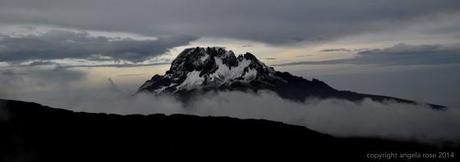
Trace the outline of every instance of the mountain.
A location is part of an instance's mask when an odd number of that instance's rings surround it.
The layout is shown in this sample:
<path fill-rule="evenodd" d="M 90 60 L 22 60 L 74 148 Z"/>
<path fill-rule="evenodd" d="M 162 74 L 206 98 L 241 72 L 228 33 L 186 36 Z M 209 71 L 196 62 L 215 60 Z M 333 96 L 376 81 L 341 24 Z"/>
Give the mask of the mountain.
<path fill-rule="evenodd" d="M 407 153 L 425 153 L 452 152 L 458 154 L 459 146 L 450 146 L 438 147 L 407 141 L 398 141 L 373 138 L 340 138 L 316 132 L 305 127 L 289 125 L 278 122 L 251 119 L 245 120 L 226 117 L 202 117 L 187 115 L 164 115 L 160 114 L 144 115 L 121 115 L 98 113 L 73 112 L 67 110 L 52 108 L 33 103 L 0 99 L 0 161 L 43 161 L 47 162 L 56 161 L 134 161 L 170 161 L 175 159 L 198 160 L 210 160 L 214 161 L 250 159 L 261 160 L 270 160 L 281 158 L 285 161 L 297 160 L 304 161 L 372 161 L 368 154 L 392 152 Z M 456 158 L 435 159 L 439 161 L 456 161 Z"/>
<path fill-rule="evenodd" d="M 368 98 L 379 102 L 383 102 L 388 100 L 403 103 L 415 104 L 418 102 L 393 97 L 356 93 L 356 92 L 336 90 L 324 82 L 317 79 L 308 80 L 301 77 L 294 76 L 287 72 L 280 72 L 266 65 L 259 60 L 251 53 L 247 53 L 236 56 L 233 51 L 228 51 L 223 48 L 213 47 L 202 48 L 198 47 L 186 49 L 177 56 L 173 61 L 169 70 L 163 75 L 154 75 L 151 79 L 146 81 L 138 90 L 138 92 L 149 92 L 155 94 L 169 94 L 177 96 L 183 101 L 187 101 L 197 94 L 212 91 L 235 91 L 256 92 L 262 90 L 266 90 L 273 91 L 281 97 L 286 99 L 303 102 L 308 98 L 317 98 L 321 99 L 332 98 L 343 99 L 353 101 L 360 101 Z M 442 109 L 446 107 L 439 105 L 427 104 L 435 109 Z"/>

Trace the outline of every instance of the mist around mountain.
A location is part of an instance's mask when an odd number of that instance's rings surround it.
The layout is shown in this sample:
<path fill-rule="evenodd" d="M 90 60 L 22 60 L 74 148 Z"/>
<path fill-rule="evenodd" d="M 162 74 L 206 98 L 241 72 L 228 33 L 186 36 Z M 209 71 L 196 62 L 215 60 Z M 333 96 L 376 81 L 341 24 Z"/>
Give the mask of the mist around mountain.
<path fill-rule="evenodd" d="M 266 160 L 272 159 L 293 160 L 311 160 L 315 161 L 334 160 L 369 161 L 382 160 L 387 161 L 402 160 L 429 161 L 435 159 L 439 161 L 454 161 L 459 158 L 450 156 L 450 154 L 459 154 L 459 145 L 434 145 L 422 144 L 412 141 L 403 141 L 373 138 L 340 138 L 317 132 L 301 126 L 295 126 L 273 121 L 249 119 L 245 120 L 227 117 L 201 117 L 189 115 L 166 115 L 162 114 L 140 115 L 120 115 L 112 114 L 75 112 L 43 106 L 35 103 L 7 100 L 0 100 L 1 109 L 0 128 L 2 132 L 0 136 L 0 161 L 7 161 L 121 161 L 145 161 L 168 160 L 234 160 L 249 159 Z M 413 156 L 412 153 L 427 154 L 432 154 L 437 157 L 430 158 Z M 385 153 L 392 153 L 399 156 L 384 156 Z M 445 157 L 439 152 L 448 153 Z"/>
<path fill-rule="evenodd" d="M 57 109 L 33 103 L 9 100 L 0 100 L 0 129 L 5 132 L 0 139 L 4 145 L 0 146 L 0 161 L 69 161 L 120 160 L 139 161 L 164 159 L 202 159 L 237 158 L 248 157 L 261 159 L 280 158 L 286 159 L 371 161 L 380 160 L 405 160 L 428 161 L 432 159 L 415 156 L 424 154 L 440 156 L 433 160 L 448 161 L 456 161 L 455 156 L 459 151 L 459 131 L 455 129 L 458 125 L 456 117 L 459 111 L 441 106 L 391 97 L 336 90 L 324 82 L 317 79 L 308 80 L 285 72 L 280 72 L 258 60 L 253 54 L 247 53 L 237 56 L 231 51 L 220 48 L 197 48 L 185 49 L 172 63 L 165 75 L 156 75 L 142 85 L 135 95 L 127 95 L 119 89 L 114 81 L 109 79 L 111 91 L 101 96 L 94 96 L 81 102 L 92 111 L 84 112 L 68 111 L 73 107 L 64 107 Z M 62 99 L 80 102 L 77 98 L 60 97 Z M 387 153 L 394 153 L 402 157 L 389 157 Z"/>
<path fill-rule="evenodd" d="M 259 60 L 252 53 L 247 53 L 236 56 L 234 52 L 220 47 L 210 47 L 204 48 L 200 47 L 184 49 L 173 61 L 169 70 L 163 75 L 156 74 L 139 88 L 138 92 L 149 92 L 155 94 L 163 94 L 174 95 L 186 102 L 198 94 L 202 94 L 211 91 L 232 91 L 255 92 L 266 90 L 272 91 L 284 99 L 303 102 L 307 99 L 311 98 L 324 99 L 342 99 L 352 101 L 361 101 L 368 99 L 379 102 L 392 101 L 400 103 L 417 104 L 417 102 L 399 98 L 386 96 L 365 94 L 342 90 L 338 90 L 333 88 L 324 82 L 317 79 L 308 80 L 301 77 L 295 76 L 287 72 L 276 71 L 273 67 L 269 67 Z M 435 109 L 444 109 L 444 106 L 433 104 L 426 104 Z"/>

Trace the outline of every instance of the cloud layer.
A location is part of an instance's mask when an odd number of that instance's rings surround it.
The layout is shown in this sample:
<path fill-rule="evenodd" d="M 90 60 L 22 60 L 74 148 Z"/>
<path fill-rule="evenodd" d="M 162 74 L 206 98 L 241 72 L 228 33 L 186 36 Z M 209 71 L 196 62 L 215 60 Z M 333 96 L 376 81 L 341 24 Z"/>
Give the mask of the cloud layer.
<path fill-rule="evenodd" d="M 195 38 L 187 36 L 173 37 L 163 37 L 156 40 L 138 40 L 126 38 L 114 40 L 108 37 L 100 36 L 93 36 L 86 32 L 80 31 L 51 30 L 41 34 L 31 35 L 27 35 L 19 37 L 15 37 L 7 35 L 0 35 L 0 61 L 7 62 L 21 62 L 33 60 L 41 60 L 68 59 L 83 59 L 99 61 L 109 60 L 116 61 L 122 60 L 134 62 L 139 62 L 163 54 L 173 47 L 187 44 Z"/>
<path fill-rule="evenodd" d="M 412 45 L 401 43 L 390 47 L 385 48 L 373 49 L 365 49 L 358 52 L 357 53 L 356 57 L 343 59 L 334 59 L 322 61 L 302 61 L 279 64 L 276 66 L 304 65 L 311 65 L 334 64 L 369 64 L 392 65 L 408 65 L 439 64 L 456 64 L 460 63 L 460 49 L 457 47 L 450 47 L 439 45 Z M 350 49 L 325 49 L 321 52 L 344 52 L 355 51 Z"/>
<path fill-rule="evenodd" d="M 79 71 L 71 70 L 64 68 L 56 67 L 43 69 L 39 68 L 13 69 L 0 69 L 0 83 L 2 83 L 2 88 L 0 88 L 0 98 L 11 96 L 15 96 L 18 94 L 24 94 L 43 95 L 49 93 L 55 95 L 56 93 L 56 89 L 69 88 L 73 83 L 82 81 L 82 80 L 86 79 L 86 73 Z"/>
<path fill-rule="evenodd" d="M 342 100 L 331 99 L 323 100 L 310 99 L 303 103 L 296 103 L 284 100 L 272 93 L 266 92 L 255 94 L 251 94 L 239 92 L 222 92 L 224 93 L 210 94 L 197 101 L 193 107 L 192 114 L 223 116 L 231 116 L 241 118 L 251 118 L 266 119 L 285 122 L 291 124 L 302 125 L 318 131 L 338 136 L 364 136 L 381 137 L 399 139 L 414 139 L 426 142 L 431 142 L 439 140 L 458 141 L 460 133 L 460 121 L 458 118 L 460 115 L 460 110 L 454 108 L 447 111 L 434 111 L 423 105 L 415 105 L 395 103 L 390 101 L 385 103 L 376 102 L 369 100 L 365 100 L 359 103 Z"/>
<path fill-rule="evenodd" d="M 302 41 L 311 41 L 326 40 L 371 31 L 399 28 L 403 25 L 412 23 L 420 18 L 452 13 L 458 11 L 460 2 L 456 0 L 428 0 L 408 1 L 392 0 L 378 1 L 356 0 L 337 0 L 333 1 L 313 0 L 306 1 L 302 0 L 264 0 L 263 2 L 254 0 L 198 0 L 194 1 L 186 0 L 136 0 L 132 1 L 116 0 L 85 0 L 77 2 L 66 0 L 47 0 L 43 1 L 25 0 L 2 0 L 0 4 L 0 22 L 14 24 L 33 24 L 50 25 L 83 29 L 111 31 L 121 31 L 153 36 L 164 35 L 179 35 L 183 34 L 204 37 L 216 37 L 233 38 L 259 41 L 276 44 L 283 44 Z"/>
<path fill-rule="evenodd" d="M 58 108 L 64 108 L 76 111 L 97 112 L 124 114 L 146 114 L 159 113 L 172 114 L 179 113 L 206 116 L 227 116 L 241 118 L 264 119 L 285 122 L 285 123 L 305 126 L 314 130 L 338 136 L 348 137 L 353 136 L 391 138 L 395 139 L 414 140 L 431 143 L 436 143 L 444 141 L 460 141 L 460 109 L 452 108 L 446 111 L 439 111 L 433 110 L 424 105 L 415 105 L 395 103 L 390 101 L 383 103 L 366 100 L 358 103 L 342 100 L 332 99 L 324 100 L 310 99 L 303 103 L 284 100 L 275 94 L 270 92 L 249 93 L 237 92 L 229 92 L 209 93 L 202 96 L 197 96 L 194 102 L 185 106 L 181 102 L 170 96 L 155 96 L 144 94 L 133 96 L 116 85 L 113 81 L 109 80 L 107 87 L 78 87 L 71 83 L 64 85 L 60 82 L 38 82 L 44 89 L 29 89 L 27 85 L 34 86 L 35 82 L 6 82 L 5 86 L 0 87 L 0 91 L 6 89 L 13 88 L 15 93 L 5 94 L 0 94 L 0 98 L 9 98 L 36 102 Z M 42 75 L 38 75 L 31 78 L 23 77 L 24 80 L 37 81 Z"/>

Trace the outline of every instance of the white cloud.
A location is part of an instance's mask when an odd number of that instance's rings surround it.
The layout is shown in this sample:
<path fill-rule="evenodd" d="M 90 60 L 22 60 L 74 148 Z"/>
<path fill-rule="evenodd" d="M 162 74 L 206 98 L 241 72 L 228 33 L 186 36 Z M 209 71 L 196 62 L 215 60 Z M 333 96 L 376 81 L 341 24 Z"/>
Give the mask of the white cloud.
<path fill-rule="evenodd" d="M 227 116 L 239 118 L 264 119 L 305 126 L 314 130 L 332 135 L 345 137 L 354 136 L 390 138 L 434 143 L 442 141 L 460 141 L 460 110 L 453 108 L 443 111 L 433 110 L 424 105 L 414 105 L 389 102 L 382 103 L 366 100 L 359 103 L 336 99 L 319 100 L 315 99 L 309 99 L 304 103 L 294 102 L 282 99 L 273 93 L 263 92 L 256 94 L 240 92 L 229 92 L 209 93 L 202 96 L 197 96 L 194 101 L 186 106 L 171 96 L 153 96 L 149 94 L 141 94 L 134 96 L 123 91 L 116 90 L 112 87 L 94 89 L 81 87 L 64 89 L 57 91 L 45 93 L 35 92 L 7 97 L 8 98 L 37 102 L 49 106 L 68 109 L 76 111 L 114 113 L 119 114 L 151 114 L 158 113 L 173 114 L 178 113 L 205 116 Z"/>
<path fill-rule="evenodd" d="M 55 69 L 42 69 L 26 68 L 21 70 L 15 69 L 0 71 L 0 80 L 2 84 L 0 88 L 0 98 L 12 99 L 35 102 L 57 108 L 63 108 L 76 111 L 97 112 L 124 114 L 142 114 L 163 113 L 168 114 L 181 113 L 205 116 L 228 116 L 240 118 L 251 118 L 273 120 L 307 127 L 317 131 L 338 136 L 359 136 L 401 139 L 413 139 L 425 142 L 452 141 L 460 141 L 460 109 L 450 108 L 446 111 L 439 111 L 433 110 L 423 105 L 417 105 L 403 104 L 391 102 L 381 103 L 368 100 L 358 103 L 343 100 L 333 99 L 324 100 L 310 99 L 303 103 L 284 100 L 271 92 L 261 92 L 257 94 L 238 92 L 231 92 L 209 93 L 195 98 L 192 103 L 185 105 L 170 96 L 155 96 L 144 94 L 132 96 L 133 92 L 127 91 L 123 87 L 119 87 L 112 81 L 105 86 L 90 84 L 88 79 L 94 79 L 77 70 L 59 68 Z"/>
<path fill-rule="evenodd" d="M 336 99 L 319 100 L 315 99 L 306 100 L 306 103 L 298 103 L 284 100 L 272 93 L 263 92 L 258 94 L 251 94 L 239 92 L 223 92 L 216 94 L 209 94 L 195 102 L 189 112 L 192 114 L 222 116 L 229 116 L 241 118 L 250 118 L 265 119 L 285 122 L 286 123 L 305 126 L 314 130 L 338 136 L 365 136 L 391 138 L 408 140 L 415 139 L 420 141 L 431 142 L 441 140 L 456 141 L 460 140 L 460 110 L 453 108 L 446 111 L 439 111 L 433 110 L 424 105 L 419 105 L 403 104 L 392 102 L 381 103 L 369 100 L 365 100 L 359 103 Z"/>

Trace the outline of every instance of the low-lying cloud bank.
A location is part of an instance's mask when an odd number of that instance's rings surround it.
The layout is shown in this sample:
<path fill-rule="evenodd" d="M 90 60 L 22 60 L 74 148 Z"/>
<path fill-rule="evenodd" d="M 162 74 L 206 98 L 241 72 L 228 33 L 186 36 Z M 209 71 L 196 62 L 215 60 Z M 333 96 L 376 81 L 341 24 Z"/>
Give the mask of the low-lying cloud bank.
<path fill-rule="evenodd" d="M 196 101 L 191 112 L 192 114 L 222 116 L 229 116 L 241 118 L 253 118 L 274 120 L 297 125 L 302 125 L 315 130 L 337 136 L 367 136 L 388 137 L 398 139 L 412 139 L 431 142 L 436 141 L 456 141 L 460 139 L 460 110 L 453 108 L 446 111 L 436 111 L 431 109 L 425 105 L 420 105 L 402 104 L 390 101 L 383 103 L 367 100 L 357 103 L 344 100 L 334 99 L 319 100 L 317 99 L 310 99 L 303 103 L 293 102 L 285 100 L 270 92 L 264 92 L 256 94 L 252 94 L 239 92 L 224 92 L 205 96 Z"/>
<path fill-rule="evenodd" d="M 358 103 L 336 99 L 319 100 L 315 99 L 310 99 L 303 103 L 289 101 L 283 99 L 271 92 L 250 93 L 238 92 L 221 92 L 206 94 L 202 96 L 197 96 L 194 101 L 186 106 L 172 97 L 168 96 L 154 96 L 147 94 L 141 94 L 134 96 L 118 93 L 94 93 L 83 96 L 66 96 L 59 100 L 60 104 L 66 108 L 77 111 L 115 113 L 120 114 L 149 114 L 158 113 L 173 114 L 178 113 L 205 116 L 227 116 L 246 119 L 264 119 L 305 126 L 311 129 L 336 136 L 348 137 L 352 136 L 389 138 L 407 140 L 414 140 L 431 143 L 450 141 L 460 142 L 460 109 L 452 108 L 446 111 L 435 111 L 424 105 L 418 105 L 402 104 L 389 101 L 384 103 L 375 102 L 371 100 L 365 100 Z"/>
<path fill-rule="evenodd" d="M 271 92 L 248 93 L 240 92 L 228 92 L 210 93 L 198 96 L 190 103 L 185 105 L 171 96 L 155 96 L 148 94 L 140 94 L 136 95 L 116 85 L 113 81 L 107 86 L 92 86 L 77 84 L 85 79 L 85 75 L 75 70 L 58 68 L 47 73 L 47 70 L 1 71 L 0 76 L 1 85 L 0 90 L 0 99 L 11 99 L 35 102 L 52 107 L 69 109 L 74 111 L 97 112 L 124 114 L 151 114 L 156 113 L 173 114 L 178 113 L 205 116 L 227 116 L 239 118 L 250 118 L 280 121 L 285 123 L 305 126 L 317 131 L 337 136 L 360 136 L 389 138 L 430 142 L 453 141 L 460 142 L 460 108 L 451 106 L 447 111 L 439 111 L 433 110 L 424 105 L 401 104 L 390 101 L 383 103 L 366 100 L 359 103 L 336 99 L 319 100 L 315 99 L 308 99 L 305 103 L 295 102 L 283 99 Z M 5 112 L 0 112 L 0 116 L 5 115 Z"/>

